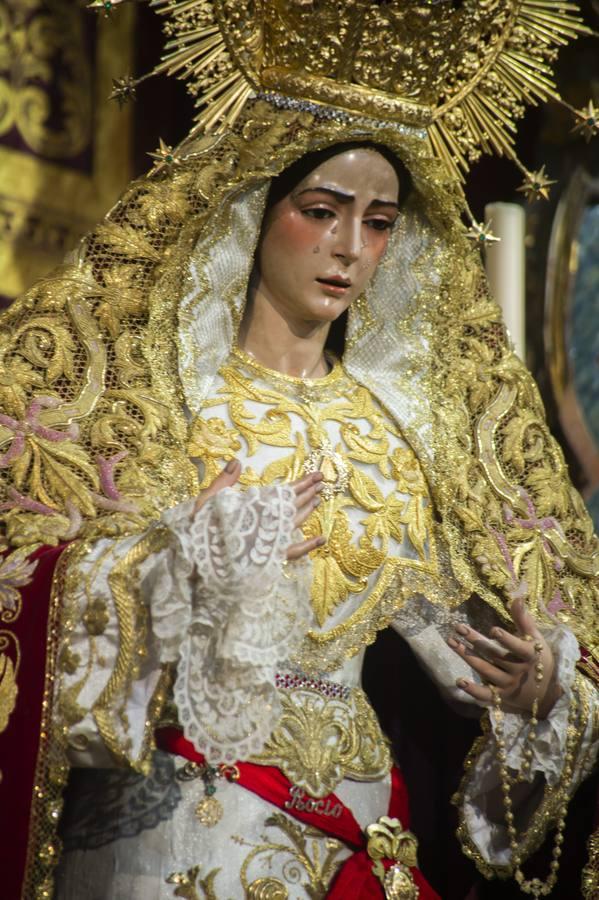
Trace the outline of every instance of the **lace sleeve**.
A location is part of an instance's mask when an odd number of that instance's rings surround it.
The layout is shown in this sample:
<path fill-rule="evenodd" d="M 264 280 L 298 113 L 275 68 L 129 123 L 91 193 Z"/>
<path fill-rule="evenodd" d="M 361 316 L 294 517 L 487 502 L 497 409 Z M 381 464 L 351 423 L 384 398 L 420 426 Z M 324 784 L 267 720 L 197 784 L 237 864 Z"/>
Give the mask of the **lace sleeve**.
<path fill-rule="evenodd" d="M 178 663 L 174 690 L 175 700 L 185 735 L 210 762 L 240 760 L 260 751 L 279 717 L 279 705 L 273 679 L 278 665 L 295 651 L 309 625 L 309 562 L 305 560 L 285 566 L 286 551 L 293 536 L 295 509 L 293 490 L 285 485 L 249 489 L 245 494 L 229 488 L 219 492 L 195 516 L 192 508 L 179 507 L 163 516 L 163 521 L 176 537 L 172 551 L 164 553 L 145 581 L 161 661 Z"/>
<path fill-rule="evenodd" d="M 528 716 L 511 713 L 503 713 L 503 737 L 505 741 L 508 767 L 515 772 L 521 771 L 525 751 L 530 753 L 530 770 L 525 780 L 531 787 L 528 796 L 523 791 L 520 809 L 513 809 L 520 819 L 520 827 L 542 836 L 560 815 L 552 798 L 563 791 L 568 798 L 591 772 L 597 757 L 598 737 L 594 724 L 599 706 L 599 693 L 591 683 L 576 675 L 579 648 L 574 635 L 563 625 L 545 631 L 545 638 L 552 648 L 556 662 L 556 677 L 564 692 L 547 717 L 537 723 L 535 740 L 531 743 L 527 738 L 530 726 Z M 462 793 L 462 809 L 463 821 L 470 838 L 486 863 L 496 866 L 509 864 L 511 854 L 506 824 L 492 821 L 487 812 L 487 796 L 499 790 L 500 782 L 497 760 L 497 723 L 494 710 L 489 710 L 489 730 L 465 776 Z M 576 744 L 570 778 L 565 776 L 568 736 L 576 732 Z M 569 721 L 573 700 L 578 708 L 576 723 Z"/>
<path fill-rule="evenodd" d="M 522 714 L 504 713 L 502 725 L 509 769 L 521 771 L 524 753 L 530 753 L 530 771 L 520 789 L 520 806 L 513 811 L 518 815 L 520 826 L 542 835 L 555 819 L 555 810 L 550 801 L 552 796 L 560 791 L 564 772 L 570 709 L 576 687 L 576 666 L 579 656 L 579 648 L 573 633 L 562 625 L 543 631 L 556 659 L 556 676 L 564 692 L 548 716 L 537 724 L 533 743 L 528 740 L 529 718 Z M 467 624 L 486 634 L 499 622 L 493 611 L 474 598 L 451 611 L 420 596 L 415 596 L 403 607 L 392 625 L 409 644 L 420 661 L 448 699 L 463 712 L 482 712 L 481 707 L 470 697 L 459 690 L 455 683 L 460 676 L 479 681 L 479 676 L 447 646 L 447 640 L 457 622 Z M 489 798 L 500 790 L 496 740 L 497 726 L 494 712 L 489 709 L 487 733 L 478 742 L 468 761 L 460 798 L 462 823 L 460 834 L 474 859 L 482 861 L 481 866 L 508 866 L 511 854 L 506 826 L 491 819 Z M 597 755 L 597 736 L 593 725 L 599 705 L 598 691 L 585 681 L 585 696 L 581 699 L 577 747 L 571 777 L 566 789 L 570 795 L 591 770 Z"/>

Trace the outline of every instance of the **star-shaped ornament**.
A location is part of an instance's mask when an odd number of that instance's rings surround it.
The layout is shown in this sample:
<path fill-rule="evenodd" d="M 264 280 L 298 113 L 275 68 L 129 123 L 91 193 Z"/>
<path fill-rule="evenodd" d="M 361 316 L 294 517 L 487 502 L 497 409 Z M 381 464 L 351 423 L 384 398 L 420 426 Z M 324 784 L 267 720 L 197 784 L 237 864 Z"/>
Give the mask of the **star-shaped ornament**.
<path fill-rule="evenodd" d="M 549 187 L 557 182 L 548 178 L 544 164 L 539 170 L 531 172 L 526 172 L 524 183 L 516 190 L 525 194 L 527 202 L 538 199 L 549 199 Z"/>
<path fill-rule="evenodd" d="M 502 240 L 491 232 L 491 222 L 483 224 L 473 221 L 470 228 L 467 232 L 467 237 L 474 242 L 480 245 L 485 245 Z"/>
<path fill-rule="evenodd" d="M 180 163 L 180 158 L 175 155 L 173 148 L 169 146 L 160 138 L 159 150 L 147 154 L 154 160 L 155 165 L 152 171 L 157 172 L 161 170 L 164 166 L 176 165 Z"/>
<path fill-rule="evenodd" d="M 124 0 L 88 0 L 88 8 L 104 13 L 105 16 L 110 16 L 116 6 L 117 6 Z"/>
<path fill-rule="evenodd" d="M 572 130 L 575 133 L 580 133 L 588 143 L 599 131 L 599 109 L 594 106 L 593 100 L 590 100 L 586 107 L 575 111 L 577 123 Z"/>
<path fill-rule="evenodd" d="M 136 81 L 130 76 L 125 76 L 120 78 L 113 78 L 112 83 L 113 89 L 109 97 L 110 100 L 116 100 L 121 108 L 128 102 L 136 99 Z"/>

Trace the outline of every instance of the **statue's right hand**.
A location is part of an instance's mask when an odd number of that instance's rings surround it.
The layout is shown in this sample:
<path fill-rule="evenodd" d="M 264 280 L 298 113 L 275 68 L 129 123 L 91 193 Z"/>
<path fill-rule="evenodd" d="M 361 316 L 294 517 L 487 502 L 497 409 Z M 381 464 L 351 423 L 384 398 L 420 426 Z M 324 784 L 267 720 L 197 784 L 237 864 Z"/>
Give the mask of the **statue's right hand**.
<path fill-rule="evenodd" d="M 219 475 L 215 477 L 208 487 L 201 491 L 195 503 L 194 512 L 196 512 L 214 495 L 224 488 L 233 486 L 239 479 L 242 469 L 241 465 L 238 460 L 234 459 L 228 462 Z"/>
<path fill-rule="evenodd" d="M 292 484 L 295 493 L 296 507 L 295 527 L 299 529 L 320 501 L 318 496 L 322 487 L 322 475 L 319 471 L 305 476 Z M 195 503 L 194 512 L 198 511 L 206 502 L 212 496 L 225 487 L 232 487 L 238 480 L 241 474 L 242 468 L 238 460 L 231 460 L 209 486 L 200 493 Z M 306 555 L 313 550 L 325 543 L 325 538 L 318 536 L 289 546 L 287 553 L 287 560 L 296 560 Z"/>

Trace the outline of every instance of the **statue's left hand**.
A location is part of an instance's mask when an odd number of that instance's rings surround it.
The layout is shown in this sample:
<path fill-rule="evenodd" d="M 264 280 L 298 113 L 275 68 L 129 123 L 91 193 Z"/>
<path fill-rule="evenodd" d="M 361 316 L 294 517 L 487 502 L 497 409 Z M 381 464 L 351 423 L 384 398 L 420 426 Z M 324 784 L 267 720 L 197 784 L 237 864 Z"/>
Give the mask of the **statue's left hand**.
<path fill-rule="evenodd" d="M 457 680 L 457 686 L 483 706 L 493 706 L 495 689 L 499 695 L 503 709 L 510 712 L 531 712 L 535 698 L 538 699 L 538 718 L 546 718 L 562 691 L 555 678 L 555 663 L 552 651 L 522 599 L 518 598 L 512 601 L 510 612 L 516 632 L 511 633 L 502 628 L 492 628 L 491 640 L 472 628 L 462 624 L 456 625 L 456 636 L 449 638 L 448 645 L 475 671 L 481 676 L 482 684 L 464 679 Z"/>

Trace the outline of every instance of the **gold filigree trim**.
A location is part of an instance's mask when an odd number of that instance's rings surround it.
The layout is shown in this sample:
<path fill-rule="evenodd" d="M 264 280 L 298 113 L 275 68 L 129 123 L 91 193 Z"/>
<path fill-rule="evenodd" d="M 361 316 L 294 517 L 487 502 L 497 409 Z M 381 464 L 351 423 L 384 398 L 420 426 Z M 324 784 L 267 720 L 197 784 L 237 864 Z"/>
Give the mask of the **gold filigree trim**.
<path fill-rule="evenodd" d="M 109 680 L 93 708 L 93 714 L 103 741 L 118 761 L 146 774 L 149 770 L 151 751 L 154 747 L 153 733 L 159 719 L 171 678 L 169 667 L 163 668 L 149 705 L 141 748 L 136 757 L 132 758 L 130 739 L 126 737 L 128 722 L 124 710 L 135 680 L 139 675 L 140 666 L 147 652 L 147 611 L 140 595 L 139 578 L 139 566 L 152 554 L 168 546 L 169 536 L 165 529 L 156 528 L 145 535 L 132 546 L 114 566 L 108 578 L 114 600 L 119 626 L 119 652 Z"/>
<path fill-rule="evenodd" d="M 343 622 L 325 631 L 318 632 L 314 631 L 308 632 L 306 640 L 316 645 L 327 644 L 356 631 L 362 623 L 371 618 L 376 608 L 384 605 L 393 595 L 393 613 L 387 613 L 391 616 L 400 611 L 404 601 L 401 583 L 401 570 L 421 570 L 426 568 L 416 560 L 402 559 L 393 564 L 389 563 L 385 564 L 379 575 L 376 587 L 369 594 L 359 607 Z"/>
<path fill-rule="evenodd" d="M 63 599 L 70 566 L 82 549 L 75 543 L 64 549 L 56 565 L 52 581 L 47 634 L 44 692 L 40 725 L 40 740 L 32 799 L 25 878 L 22 897 L 40 898 L 51 897 L 53 893 L 53 873 L 59 858 L 61 846 L 57 831 L 62 805 L 62 793 L 67 780 L 69 769 L 66 741 L 67 730 L 61 712 L 60 704 L 55 702 L 55 674 L 57 670 L 58 654 L 62 636 Z"/>
<path fill-rule="evenodd" d="M 590 555 L 582 555 L 571 545 L 549 517 L 544 521 L 538 517 L 536 522 L 530 516 L 530 502 L 522 488 L 518 488 L 507 479 L 501 468 L 496 443 L 496 434 L 503 418 L 510 413 L 518 397 L 518 390 L 516 386 L 503 383 L 495 399 L 490 403 L 479 421 L 475 431 L 476 443 L 482 466 L 496 494 L 511 505 L 512 509 L 528 518 L 531 527 L 542 529 L 543 536 L 576 573 L 589 577 L 599 577 L 599 548 Z M 561 468 L 559 458 L 556 466 Z"/>
<path fill-rule="evenodd" d="M 340 380 L 344 374 L 341 362 L 330 354 L 326 355 L 332 369 L 324 376 L 319 378 L 307 378 L 289 375 L 270 368 L 262 364 L 254 357 L 235 344 L 231 351 L 231 356 L 236 358 L 259 376 L 270 382 L 280 382 L 301 388 L 310 387 L 314 388 L 327 387 Z"/>

